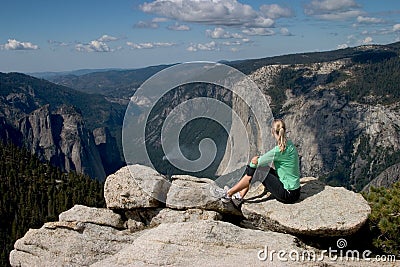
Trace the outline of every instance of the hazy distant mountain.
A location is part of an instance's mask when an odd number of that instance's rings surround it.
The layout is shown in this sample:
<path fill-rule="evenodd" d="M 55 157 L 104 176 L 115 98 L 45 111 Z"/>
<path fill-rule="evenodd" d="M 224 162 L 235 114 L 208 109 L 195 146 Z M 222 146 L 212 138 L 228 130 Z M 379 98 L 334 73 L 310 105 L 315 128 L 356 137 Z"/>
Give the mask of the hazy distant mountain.
<path fill-rule="evenodd" d="M 50 81 L 57 84 L 66 86 L 87 93 L 96 93 L 119 99 L 129 99 L 129 97 L 133 95 L 136 90 L 142 83 L 153 75 L 172 65 L 160 65 L 158 66 L 153 66 L 140 69 L 128 70 L 114 70 L 97 72 L 93 72 L 82 74 L 70 73 L 66 75 L 58 75 L 46 78 Z"/>
<path fill-rule="evenodd" d="M 116 70 L 122 70 L 124 69 L 116 68 L 107 68 L 105 69 L 82 69 L 69 71 L 51 72 L 34 72 L 26 73 L 24 74 L 38 78 L 49 79 L 53 77 L 60 76 L 71 75 L 78 76 L 96 72 L 100 72 Z"/>

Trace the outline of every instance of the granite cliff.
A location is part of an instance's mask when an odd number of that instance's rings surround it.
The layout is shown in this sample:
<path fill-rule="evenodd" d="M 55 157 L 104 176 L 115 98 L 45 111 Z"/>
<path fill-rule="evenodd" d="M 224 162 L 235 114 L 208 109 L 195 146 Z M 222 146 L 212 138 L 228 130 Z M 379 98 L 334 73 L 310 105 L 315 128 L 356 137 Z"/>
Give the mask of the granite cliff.
<path fill-rule="evenodd" d="M 122 165 L 121 157 L 116 144 L 115 136 L 122 119 L 123 107 L 109 102 L 102 96 L 84 94 L 69 88 L 58 86 L 47 81 L 34 78 L 26 75 L 15 73 L 4 74 L 0 72 L 0 111 L 1 123 L 0 137 L 4 140 L 11 141 L 18 145 L 23 146 L 41 159 L 46 160 L 65 171 L 75 171 L 86 174 L 95 179 L 104 180 L 106 175 L 114 171 Z M 108 129 L 113 128 L 113 136 Z"/>

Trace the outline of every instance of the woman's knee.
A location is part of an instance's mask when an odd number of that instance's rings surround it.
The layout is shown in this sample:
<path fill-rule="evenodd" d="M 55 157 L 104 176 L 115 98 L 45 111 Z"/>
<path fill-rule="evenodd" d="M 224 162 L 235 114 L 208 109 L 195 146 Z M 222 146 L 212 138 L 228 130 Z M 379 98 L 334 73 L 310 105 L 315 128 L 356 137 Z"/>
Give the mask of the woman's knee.
<path fill-rule="evenodd" d="M 243 180 L 250 184 L 250 182 L 252 178 L 253 177 L 246 174 L 242 177 L 242 181 Z"/>

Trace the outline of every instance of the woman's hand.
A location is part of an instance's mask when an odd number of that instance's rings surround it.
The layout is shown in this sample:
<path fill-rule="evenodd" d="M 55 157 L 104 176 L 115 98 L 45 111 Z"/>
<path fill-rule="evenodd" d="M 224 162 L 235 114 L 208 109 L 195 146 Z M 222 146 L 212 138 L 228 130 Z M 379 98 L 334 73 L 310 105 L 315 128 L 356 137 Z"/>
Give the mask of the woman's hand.
<path fill-rule="evenodd" d="M 258 160 L 259 156 L 256 156 L 252 158 L 251 163 L 255 165 L 259 164 L 258 163 Z"/>

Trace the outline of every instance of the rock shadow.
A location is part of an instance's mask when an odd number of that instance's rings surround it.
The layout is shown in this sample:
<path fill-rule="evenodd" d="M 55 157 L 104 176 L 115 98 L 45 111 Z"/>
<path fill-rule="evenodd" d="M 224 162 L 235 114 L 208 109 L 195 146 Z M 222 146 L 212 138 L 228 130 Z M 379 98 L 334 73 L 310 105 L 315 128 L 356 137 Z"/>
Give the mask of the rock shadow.
<path fill-rule="evenodd" d="M 300 180 L 301 188 L 299 200 L 292 204 L 295 204 L 301 202 L 307 198 L 317 194 L 321 192 L 325 189 L 325 183 L 315 178 L 309 178 L 307 177 Z M 249 194 L 249 197 L 245 198 L 243 202 L 252 203 L 260 203 L 275 199 L 276 199 L 265 187 L 260 184 L 254 192 Z M 261 187 L 263 190 L 261 193 Z"/>

